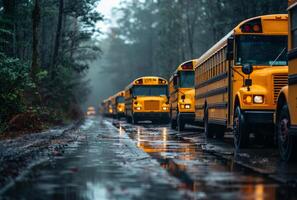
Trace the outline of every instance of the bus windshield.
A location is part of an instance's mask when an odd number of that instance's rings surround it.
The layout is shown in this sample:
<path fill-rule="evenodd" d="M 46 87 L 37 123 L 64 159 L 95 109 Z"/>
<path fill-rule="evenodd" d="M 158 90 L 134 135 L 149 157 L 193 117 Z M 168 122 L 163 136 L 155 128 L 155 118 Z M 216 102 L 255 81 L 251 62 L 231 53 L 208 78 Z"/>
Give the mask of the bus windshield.
<path fill-rule="evenodd" d="M 156 85 L 154 86 L 148 85 L 144 86 L 134 86 L 133 89 L 133 96 L 163 96 L 161 95 L 167 96 L 168 92 L 168 88 L 167 85 Z"/>
<path fill-rule="evenodd" d="M 124 103 L 124 97 L 123 96 L 119 96 L 118 98 L 117 96 L 117 103 Z"/>
<path fill-rule="evenodd" d="M 180 81 L 179 86 L 182 88 L 194 88 L 194 71 L 181 71 L 180 74 Z"/>
<path fill-rule="evenodd" d="M 274 36 L 252 35 L 242 35 L 237 37 L 236 41 L 237 45 L 237 52 L 236 65 L 241 65 L 248 64 L 264 66 L 268 65 L 271 66 L 287 66 L 287 36 Z"/>

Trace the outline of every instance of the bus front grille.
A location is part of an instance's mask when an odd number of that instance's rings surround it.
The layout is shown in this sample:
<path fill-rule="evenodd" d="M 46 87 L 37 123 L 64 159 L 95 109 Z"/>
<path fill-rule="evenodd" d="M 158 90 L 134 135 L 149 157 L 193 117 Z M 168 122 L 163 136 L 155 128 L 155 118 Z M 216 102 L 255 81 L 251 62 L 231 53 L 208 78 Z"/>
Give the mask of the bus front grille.
<path fill-rule="evenodd" d="M 278 96 L 281 89 L 288 84 L 288 75 L 284 74 L 280 75 L 275 75 L 273 76 L 274 84 L 274 103 L 276 103 L 277 99 Z"/>
<path fill-rule="evenodd" d="M 160 103 L 159 101 L 151 100 L 146 100 L 148 101 L 144 101 L 144 110 L 159 110 L 160 108 Z"/>

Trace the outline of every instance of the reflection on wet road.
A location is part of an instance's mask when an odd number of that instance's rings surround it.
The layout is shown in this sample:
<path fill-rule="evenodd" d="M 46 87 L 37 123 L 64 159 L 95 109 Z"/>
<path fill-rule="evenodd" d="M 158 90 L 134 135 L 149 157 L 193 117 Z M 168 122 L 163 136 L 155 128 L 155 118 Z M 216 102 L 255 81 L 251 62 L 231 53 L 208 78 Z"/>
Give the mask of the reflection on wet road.
<path fill-rule="evenodd" d="M 235 164 L 231 161 L 222 160 L 215 156 L 208 153 L 203 152 L 200 146 L 186 141 L 180 140 L 176 137 L 176 132 L 167 127 L 162 126 L 158 127 L 149 124 L 145 124 L 135 127 L 125 123 L 121 122 L 120 127 L 125 129 L 131 138 L 136 140 L 137 146 L 159 161 L 162 167 L 168 170 L 170 174 L 179 179 L 181 182 L 180 188 L 193 191 L 197 197 L 211 199 L 278 199 L 282 197 L 289 199 L 294 199 L 293 189 L 290 189 L 262 176 L 256 174 Z M 204 143 L 202 136 L 199 144 Z"/>
<path fill-rule="evenodd" d="M 112 120 L 106 119 L 93 118 L 87 120 L 86 124 L 81 127 L 81 132 L 86 138 L 79 145 L 67 147 L 65 154 L 54 159 L 34 167 L 17 180 L 15 184 L 6 190 L 1 196 L 5 199 L 133 199 L 225 199 L 255 199 L 259 200 L 268 199 L 296 199 L 292 189 L 243 168 L 230 161 L 223 160 L 214 155 L 205 152 L 196 144 L 179 139 L 176 131 L 172 131 L 168 126 L 159 125 L 143 124 L 136 126 L 114 120 L 115 128 L 112 124 Z M 198 143 L 205 143 L 203 136 Z"/>
<path fill-rule="evenodd" d="M 71 199 L 96 199 L 100 200 L 109 199 L 161 199 L 165 196 L 170 199 L 188 199 L 189 195 L 187 191 L 176 191 L 178 181 L 170 176 L 161 168 L 157 162 L 153 160 L 146 154 L 137 148 L 131 140 L 120 130 L 115 129 L 111 124 L 104 121 L 99 122 L 98 118 L 93 120 L 90 127 L 88 127 L 81 131 L 87 136 L 86 141 L 78 148 L 68 149 L 69 152 L 51 162 L 36 166 L 19 180 L 1 196 L 5 199 Z M 161 198 L 158 192 L 163 192 Z"/>

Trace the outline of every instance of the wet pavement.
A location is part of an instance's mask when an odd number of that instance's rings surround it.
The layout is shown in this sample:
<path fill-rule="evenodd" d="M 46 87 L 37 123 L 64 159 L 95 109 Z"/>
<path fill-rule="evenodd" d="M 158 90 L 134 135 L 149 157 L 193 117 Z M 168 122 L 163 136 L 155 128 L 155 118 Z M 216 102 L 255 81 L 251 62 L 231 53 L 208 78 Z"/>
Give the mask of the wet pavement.
<path fill-rule="evenodd" d="M 258 173 L 236 162 L 230 144 L 230 138 L 226 137 L 225 141 L 207 141 L 195 128 L 181 133 L 172 130 L 166 125 L 155 125 L 144 123 L 136 126 L 120 121 L 102 118 L 89 118 L 81 128 L 81 133 L 86 137 L 79 144 L 65 148 L 66 153 L 50 161 L 44 162 L 35 166 L 22 176 L 17 179 L 15 183 L 0 193 L 3 199 L 229 199 L 297 199 L 296 189 L 293 184 L 285 184 L 271 178 L 264 173 Z M 241 156 L 245 157 L 250 154 L 243 152 Z M 276 151 L 268 149 L 268 153 Z"/>

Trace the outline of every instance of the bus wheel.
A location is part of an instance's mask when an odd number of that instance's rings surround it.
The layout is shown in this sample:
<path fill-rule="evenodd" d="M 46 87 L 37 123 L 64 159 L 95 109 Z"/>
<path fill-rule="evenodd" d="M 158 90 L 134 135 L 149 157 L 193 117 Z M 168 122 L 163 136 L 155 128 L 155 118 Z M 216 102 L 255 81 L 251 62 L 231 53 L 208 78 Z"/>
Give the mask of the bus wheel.
<path fill-rule="evenodd" d="M 291 161 L 296 160 L 297 154 L 296 149 L 297 151 L 297 142 L 295 137 L 289 135 L 290 120 L 288 106 L 285 104 L 280 111 L 277 122 L 277 128 L 278 146 L 281 157 L 284 161 Z"/>
<path fill-rule="evenodd" d="M 223 126 L 217 126 L 217 128 L 215 130 L 216 139 L 224 140 L 222 139 L 224 139 L 225 129 L 227 129 Z"/>
<path fill-rule="evenodd" d="M 172 129 L 176 129 L 177 127 L 177 121 L 173 119 L 171 119 L 171 127 Z"/>
<path fill-rule="evenodd" d="M 249 142 L 249 131 L 247 125 L 245 121 L 245 117 L 241 110 L 239 106 L 237 106 L 235 110 L 234 116 L 233 119 L 233 129 L 234 143 L 236 152 L 240 149 L 247 147 Z"/>
<path fill-rule="evenodd" d="M 177 125 L 178 131 L 183 131 L 185 128 L 185 122 L 183 122 L 179 114 L 178 113 Z"/>
<path fill-rule="evenodd" d="M 132 124 L 137 124 L 138 123 L 138 119 L 133 115 L 132 116 L 132 120 L 131 118 Z"/>
<path fill-rule="evenodd" d="M 204 133 L 206 138 L 213 138 L 213 130 L 212 125 L 209 124 L 208 109 L 207 107 L 204 114 Z"/>
<path fill-rule="evenodd" d="M 126 118 L 127 123 L 131 123 L 131 119 L 128 115 Z"/>

